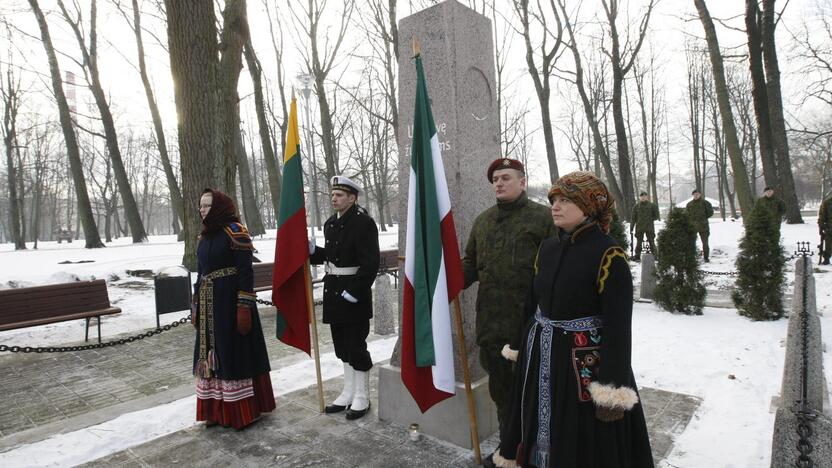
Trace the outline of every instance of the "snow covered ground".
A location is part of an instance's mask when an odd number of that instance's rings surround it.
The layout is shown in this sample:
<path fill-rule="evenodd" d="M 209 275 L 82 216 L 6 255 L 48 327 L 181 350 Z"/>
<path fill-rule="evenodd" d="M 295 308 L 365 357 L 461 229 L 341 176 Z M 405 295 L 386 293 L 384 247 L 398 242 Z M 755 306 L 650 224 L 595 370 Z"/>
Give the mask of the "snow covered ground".
<path fill-rule="evenodd" d="M 779 394 L 785 348 L 787 319 L 765 323 L 748 321 L 731 309 L 706 308 L 703 316 L 692 317 L 669 314 L 650 304 L 636 303 L 633 326 L 634 346 L 633 365 L 639 385 L 699 396 L 703 401 L 691 422 L 678 437 L 673 451 L 664 464 L 668 467 L 744 467 L 769 466 L 774 417 L 771 400 Z M 61 282 L 77 278 L 107 278 L 112 301 L 123 309 L 122 315 L 103 320 L 105 337 L 119 333 L 142 330 L 155 325 L 152 280 L 127 276 L 126 269 L 158 269 L 179 264 L 183 247 L 171 236 L 161 236 L 141 245 L 130 245 L 128 239 L 122 239 L 105 249 L 85 250 L 82 243 L 61 244 L 42 242 L 38 251 L 13 252 L 11 244 L 0 245 L 0 288 Z M 192 422 L 192 401 L 161 406 L 152 411 L 157 422 L 152 431 L 143 432 L 110 448 L 103 446 L 92 452 L 80 448 L 85 437 L 94 438 L 95 429 L 77 432 L 71 442 L 55 437 L 36 446 L 24 447 L 0 455 L 0 460 L 20 460 L 26 458 L 9 458 L 60 447 L 67 460 L 86 460 L 175 431 Z M 83 330 L 82 323 L 71 322 L 14 331 L 0 332 L 0 345 L 57 345 L 78 340 Z M 743 228 L 741 223 L 712 219 L 711 224 L 711 263 L 704 266 L 709 271 L 731 271 Z M 832 348 L 832 268 L 824 266 L 816 269 L 817 298 L 826 350 Z M 797 241 L 809 241 L 814 249 L 817 243 L 816 218 L 807 218 L 805 225 L 782 225 L 783 244 L 788 255 L 795 251 Z M 274 232 L 270 232 L 262 239 L 254 240 L 263 261 L 273 260 Z M 132 426 L 141 414 L 135 413 L 110 421 L 102 430 L 115 431 Z M 709 289 L 731 289 L 732 277 L 707 276 Z M 382 249 L 397 246 L 396 229 L 381 234 Z M 297 369 L 297 385 L 314 385 L 314 378 Z M 832 357 L 828 351 L 823 357 L 827 378 L 831 382 Z M 793 285 L 793 262 L 787 275 L 788 291 Z M 163 315 L 163 323 L 178 319 L 182 314 Z M 58 264 L 64 261 L 95 260 L 91 263 Z M 634 264 L 634 278 L 639 278 L 639 265 Z"/>

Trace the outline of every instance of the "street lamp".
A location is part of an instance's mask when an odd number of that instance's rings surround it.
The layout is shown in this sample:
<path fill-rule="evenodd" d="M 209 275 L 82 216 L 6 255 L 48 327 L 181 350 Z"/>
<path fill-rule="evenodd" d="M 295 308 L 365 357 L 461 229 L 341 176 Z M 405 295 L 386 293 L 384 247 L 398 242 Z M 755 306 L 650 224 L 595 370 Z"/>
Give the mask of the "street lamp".
<path fill-rule="evenodd" d="M 318 188 L 317 173 L 315 161 L 315 151 L 312 137 L 311 112 L 311 108 L 309 104 L 309 98 L 312 92 L 312 86 L 314 79 L 313 75 L 309 74 L 299 74 L 295 77 L 301 86 L 301 92 L 303 96 L 306 110 L 306 117 L 307 123 L 306 127 L 307 141 L 309 149 L 310 159 L 311 193 L 311 197 L 313 220 L 310 227 L 311 237 L 314 243 L 315 236 L 315 232 L 314 228 L 321 225 L 320 215 L 320 211 L 318 207 Z"/>

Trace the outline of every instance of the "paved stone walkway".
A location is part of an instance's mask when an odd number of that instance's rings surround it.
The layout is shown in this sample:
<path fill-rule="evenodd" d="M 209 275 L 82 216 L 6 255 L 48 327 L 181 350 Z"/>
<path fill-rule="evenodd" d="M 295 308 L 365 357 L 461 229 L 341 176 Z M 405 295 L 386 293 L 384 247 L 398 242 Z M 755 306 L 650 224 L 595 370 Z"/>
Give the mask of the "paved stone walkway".
<path fill-rule="evenodd" d="M 5 399 L 0 411 L 0 453 L 21 445 L 38 441 L 55 434 L 79 429 L 112 419 L 121 414 L 157 406 L 192 394 L 191 358 L 193 343 L 193 329 L 187 324 L 154 337 L 112 348 L 56 354 L 0 355 L 0 383 Z M 471 451 L 428 437 L 414 443 L 410 441 L 405 428 L 378 421 L 375 406 L 363 420 L 349 422 L 339 415 L 318 414 L 317 394 L 314 386 L 279 397 L 277 411 L 243 431 L 197 425 L 92 462 L 89 466 L 216 466 L 222 463 L 238 466 L 378 466 L 474 466 Z M 641 394 L 657 462 L 669 455 L 674 440 L 685 428 L 700 402 L 698 398 L 643 387 Z M 271 361 L 284 366 L 309 358 L 274 339 L 274 312 L 267 309 L 261 311 Z M 318 323 L 322 353 L 332 352 L 329 327 Z M 325 383 L 326 397 L 330 401 L 341 386 L 340 377 Z M 483 456 L 493 452 L 497 442 L 493 436 L 482 445 Z M 376 375 L 373 371 L 371 382 L 371 401 L 377 401 Z"/>
<path fill-rule="evenodd" d="M 188 323 L 161 334 L 128 344 L 94 350 L 49 354 L 0 354 L 0 386 L 3 390 L 5 404 L 0 406 L 0 451 L 3 447 L 2 438 L 23 431 L 164 392 L 181 386 L 192 385 L 193 379 L 191 372 L 194 337 L 193 327 Z M 297 350 L 283 344 L 273 336 L 275 328 L 275 314 L 272 308 L 261 308 L 260 313 L 271 362 L 297 354 Z M 319 341 L 322 353 L 332 345 L 329 328 L 318 321 Z"/>
<path fill-rule="evenodd" d="M 198 425 L 82 465 L 86 467 L 211 466 L 268 466 L 291 467 L 321 466 L 330 467 L 475 467 L 473 452 L 424 435 L 418 442 L 411 442 L 407 428 L 379 421 L 374 406 L 366 417 L 356 421 L 347 421 L 343 415 L 318 414 L 317 394 L 313 386 L 278 398 L 277 410 L 242 431 Z M 644 387 L 640 392 L 649 428 L 654 457 L 657 464 L 671 452 L 674 438 L 683 431 L 700 402 L 698 398 Z M 491 436 L 481 446 L 483 457 L 492 452 L 498 443 L 496 436 Z M 377 401 L 376 375 L 375 370 L 371 374 L 371 401 Z M 341 377 L 325 383 L 327 389 L 340 389 Z M 337 392 L 333 390 L 329 396 L 333 398 Z"/>

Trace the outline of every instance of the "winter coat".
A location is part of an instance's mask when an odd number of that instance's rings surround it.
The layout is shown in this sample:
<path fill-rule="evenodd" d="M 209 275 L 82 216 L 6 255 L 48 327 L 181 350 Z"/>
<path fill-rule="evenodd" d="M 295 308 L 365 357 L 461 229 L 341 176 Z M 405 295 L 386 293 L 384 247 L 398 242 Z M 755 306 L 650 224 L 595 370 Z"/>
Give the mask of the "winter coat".
<path fill-rule="evenodd" d="M 636 235 L 640 236 L 645 233 L 654 233 L 654 221 L 659 220 L 660 219 L 659 210 L 657 204 L 647 201 L 640 201 L 633 207 L 632 220 L 632 226 L 634 226 Z"/>
<path fill-rule="evenodd" d="M 369 320 L 373 316 L 372 293 L 371 288 L 378 273 L 380 258 L 378 239 L 378 229 L 376 223 L 364 208 L 354 205 L 341 216 L 333 215 L 326 221 L 324 227 L 325 247 L 316 247 L 309 260 L 313 264 L 322 264 L 326 261 L 338 267 L 358 267 L 358 272 L 353 275 L 341 275 L 327 274 L 324 278 L 323 323 L 358 323 Z M 356 303 L 349 302 L 341 295 L 345 290 L 356 299 Z"/>
<path fill-rule="evenodd" d="M 765 208 L 769 213 L 772 219 L 779 228 L 786 211 L 785 204 L 782 200 L 773 196 L 771 197 L 767 197 L 763 196 L 756 201 L 756 204 L 758 204 Z"/>
<path fill-rule="evenodd" d="M 203 236 L 199 241 L 197 246 L 198 276 L 194 289 L 194 296 L 197 307 L 195 317 L 199 317 L 199 308 L 203 305 L 198 301 L 200 290 L 204 282 L 203 277 L 213 272 L 231 267 L 236 268 L 236 273 L 213 279 L 213 327 L 208 333 L 213 333 L 214 347 L 217 363 L 215 374 L 218 379 L 233 380 L 249 378 L 271 371 L 262 328 L 255 300 L 256 296 L 253 290 L 252 247 L 251 240 L 245 227 L 239 223 L 230 223 L 224 230 Z M 245 305 L 251 308 L 251 330 L 244 336 L 237 331 L 237 305 Z M 200 333 L 197 327 L 194 351 L 194 367 L 199 359 L 200 341 Z"/>
<path fill-rule="evenodd" d="M 529 200 L 524 191 L 517 200 L 510 202 L 500 202 L 484 211 L 475 219 L 462 259 L 466 288 L 478 280 L 479 286 L 476 302 L 476 329 L 477 343 L 481 346 L 501 346 L 507 343 L 512 344 L 512 349 L 517 349 L 520 329 L 524 320 L 523 311 L 533 277 L 533 266 L 538 247 L 543 240 L 553 235 L 555 229 L 549 207 Z"/>
<path fill-rule="evenodd" d="M 535 465 L 541 468 L 639 468 L 654 467 L 646 424 L 631 365 L 632 278 L 625 253 L 612 238 L 602 232 L 595 222 L 579 227 L 572 235 L 544 241 L 538 254 L 532 304 L 541 318 L 531 317 L 525 325 L 513 392 L 511 417 L 501 433 L 501 456 L 516 460 L 523 466 Z M 602 422 L 596 416 L 596 407 L 625 409 L 621 418 L 612 422 Z M 550 320 L 560 321 L 561 328 L 542 326 Z"/>
<path fill-rule="evenodd" d="M 824 232 L 827 236 L 832 235 L 832 196 L 828 197 L 822 202 L 818 212 L 818 225 Z"/>
<path fill-rule="evenodd" d="M 704 198 L 694 199 L 688 202 L 686 206 L 686 212 L 692 224 L 697 232 L 709 232 L 709 218 L 714 214 L 714 210 L 710 202 Z"/>

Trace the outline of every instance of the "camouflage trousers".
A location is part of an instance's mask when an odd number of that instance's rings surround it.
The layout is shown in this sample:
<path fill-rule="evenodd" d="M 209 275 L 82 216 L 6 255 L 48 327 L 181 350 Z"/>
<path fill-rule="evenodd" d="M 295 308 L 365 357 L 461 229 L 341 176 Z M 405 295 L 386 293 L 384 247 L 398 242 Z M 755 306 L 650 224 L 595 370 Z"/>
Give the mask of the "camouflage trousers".
<path fill-rule="evenodd" d="M 705 262 L 709 262 L 709 254 L 710 252 L 708 240 L 709 236 L 709 231 L 702 230 L 698 231 L 698 232 L 702 245 L 703 258 Z"/>
<path fill-rule="evenodd" d="M 640 260 L 642 249 L 643 241 L 645 236 L 646 236 L 650 251 L 656 257 L 655 235 L 655 231 L 646 231 L 644 232 L 636 232 L 636 237 L 637 239 L 635 249 L 635 258 Z"/>
<path fill-rule="evenodd" d="M 511 404 L 511 393 L 514 380 L 514 363 L 502 356 L 501 352 L 504 344 L 497 345 L 484 345 L 480 347 L 479 357 L 481 366 L 488 373 L 489 379 L 489 393 L 497 408 L 498 420 L 500 431 L 502 432 L 504 425 L 509 421 Z"/>

